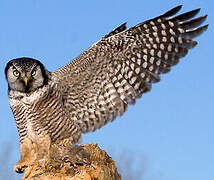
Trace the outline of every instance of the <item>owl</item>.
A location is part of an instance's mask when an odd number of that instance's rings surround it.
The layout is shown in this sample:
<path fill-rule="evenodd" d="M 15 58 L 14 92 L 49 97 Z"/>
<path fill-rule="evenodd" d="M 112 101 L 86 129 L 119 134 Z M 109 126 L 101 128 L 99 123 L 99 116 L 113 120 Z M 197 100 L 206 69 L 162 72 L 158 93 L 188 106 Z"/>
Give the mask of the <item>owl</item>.
<path fill-rule="evenodd" d="M 42 159 L 46 159 L 56 154 L 63 158 L 69 152 L 75 149 L 73 155 L 78 154 L 79 159 L 84 156 L 80 147 L 74 146 L 81 140 L 81 134 L 94 131 L 100 128 L 109 122 L 113 121 L 116 117 L 124 114 L 129 104 L 134 104 L 137 98 L 141 97 L 143 93 L 150 91 L 152 83 L 160 82 L 160 74 L 169 72 L 172 66 L 178 63 L 180 58 L 184 57 L 188 52 L 188 50 L 196 46 L 197 42 L 193 40 L 207 29 L 209 25 L 200 26 L 206 19 L 207 15 L 196 18 L 192 18 L 201 10 L 197 9 L 183 14 L 175 15 L 183 6 L 178 6 L 159 16 L 141 23 L 128 29 L 126 29 L 126 22 L 105 36 L 75 59 L 63 67 L 53 72 L 48 71 L 40 61 L 30 58 L 25 57 L 14 59 L 8 62 L 5 69 L 5 73 L 8 84 L 8 94 L 10 106 L 15 118 L 20 138 L 20 151 L 21 157 L 14 168 L 16 172 L 23 172 L 29 165 L 29 164 Z"/>

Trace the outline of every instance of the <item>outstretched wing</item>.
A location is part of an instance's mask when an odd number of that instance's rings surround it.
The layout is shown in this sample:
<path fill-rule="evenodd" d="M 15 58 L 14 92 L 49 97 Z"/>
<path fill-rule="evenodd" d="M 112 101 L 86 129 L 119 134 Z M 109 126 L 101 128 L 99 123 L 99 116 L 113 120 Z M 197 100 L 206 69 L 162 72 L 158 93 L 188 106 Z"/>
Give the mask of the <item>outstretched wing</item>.
<path fill-rule="evenodd" d="M 202 16 L 198 18 L 192 19 L 201 9 L 198 9 L 173 17 L 181 8 L 180 6 L 174 8 L 162 15 L 153 19 L 141 23 L 127 30 L 125 24 L 122 25 L 107 35 L 101 40 L 95 44 L 67 65 L 52 73 L 53 80 L 62 88 L 63 98 L 63 102 L 66 108 L 70 111 L 72 118 L 76 120 L 83 132 L 93 131 L 99 128 L 116 117 L 121 115 L 126 111 L 128 104 L 134 104 L 136 99 L 151 89 L 151 84 L 160 81 L 160 74 L 169 72 L 171 67 L 179 62 L 179 59 L 185 56 L 189 49 L 193 48 L 197 43 L 193 38 L 199 35 L 207 29 L 208 25 L 199 27 L 205 20 L 207 16 Z"/>

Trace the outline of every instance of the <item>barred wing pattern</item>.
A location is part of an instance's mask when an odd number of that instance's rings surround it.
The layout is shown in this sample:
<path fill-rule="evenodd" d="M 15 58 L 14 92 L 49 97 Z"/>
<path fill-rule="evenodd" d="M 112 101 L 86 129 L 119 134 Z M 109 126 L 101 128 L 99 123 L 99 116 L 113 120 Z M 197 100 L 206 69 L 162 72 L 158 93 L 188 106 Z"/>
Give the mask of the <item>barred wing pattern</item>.
<path fill-rule="evenodd" d="M 107 35 L 67 65 L 52 73 L 52 78 L 61 88 L 63 96 L 63 102 L 65 106 L 69 111 L 72 117 L 79 125 L 83 133 L 96 130 L 115 118 L 121 115 L 126 111 L 128 104 L 134 104 L 137 98 L 141 96 L 144 92 L 148 92 L 151 88 L 151 84 L 160 81 L 160 74 L 169 72 L 172 66 L 178 63 L 180 58 L 184 57 L 187 53 L 189 49 L 193 48 L 197 43 L 193 38 L 201 34 L 207 29 L 208 25 L 199 27 L 205 20 L 207 16 L 202 16 L 198 18 L 192 19 L 201 9 L 197 9 L 177 16 L 173 16 L 182 8 L 179 6 L 174 8 L 162 15 L 153 19 L 146 21 L 126 30 L 126 23 L 122 25 Z"/>

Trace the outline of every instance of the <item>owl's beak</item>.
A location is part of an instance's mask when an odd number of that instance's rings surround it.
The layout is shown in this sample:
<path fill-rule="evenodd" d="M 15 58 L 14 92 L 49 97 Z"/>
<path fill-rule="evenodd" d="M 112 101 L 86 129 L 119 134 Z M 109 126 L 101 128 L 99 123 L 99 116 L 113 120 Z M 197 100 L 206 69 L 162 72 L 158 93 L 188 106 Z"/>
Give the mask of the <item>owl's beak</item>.
<path fill-rule="evenodd" d="M 25 86 L 27 86 L 28 82 L 28 78 L 26 76 L 24 79 Z"/>

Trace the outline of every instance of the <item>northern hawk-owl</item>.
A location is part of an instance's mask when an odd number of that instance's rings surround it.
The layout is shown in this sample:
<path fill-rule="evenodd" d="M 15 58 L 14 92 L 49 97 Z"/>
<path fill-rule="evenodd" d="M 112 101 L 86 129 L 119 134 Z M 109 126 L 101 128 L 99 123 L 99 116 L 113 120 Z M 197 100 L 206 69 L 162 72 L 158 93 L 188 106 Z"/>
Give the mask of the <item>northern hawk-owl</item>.
<path fill-rule="evenodd" d="M 173 16 L 182 8 L 178 6 L 161 15 L 146 21 L 126 30 L 126 23 L 123 24 L 97 42 L 75 59 L 63 67 L 53 72 L 49 72 L 40 61 L 29 58 L 20 58 L 9 61 L 5 69 L 6 78 L 8 82 L 8 88 L 9 102 L 17 124 L 20 138 L 20 143 L 21 159 L 15 166 L 15 171 L 19 172 L 23 172 L 30 162 L 51 156 L 51 149 L 58 149 L 62 151 L 72 144 L 79 142 L 81 134 L 98 129 L 107 123 L 112 121 L 118 116 L 123 115 L 129 104 L 134 104 L 137 98 L 150 90 L 152 83 L 160 82 L 160 74 L 169 72 L 172 66 L 176 65 L 182 57 L 186 55 L 189 49 L 195 47 L 197 42 L 192 39 L 207 30 L 208 25 L 199 27 L 205 20 L 207 15 L 192 19 L 201 9 L 197 9 L 177 16 Z"/>

